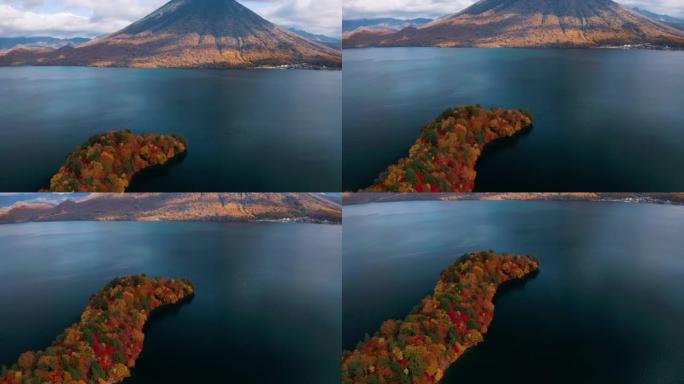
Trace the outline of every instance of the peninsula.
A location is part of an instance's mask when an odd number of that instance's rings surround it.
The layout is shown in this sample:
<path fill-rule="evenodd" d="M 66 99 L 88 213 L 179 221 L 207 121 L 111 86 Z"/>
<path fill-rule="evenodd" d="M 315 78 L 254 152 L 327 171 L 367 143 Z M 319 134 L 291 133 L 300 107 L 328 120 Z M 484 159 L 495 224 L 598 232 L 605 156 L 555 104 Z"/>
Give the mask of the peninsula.
<path fill-rule="evenodd" d="M 423 299 L 403 321 L 388 320 L 381 325 L 380 330 L 372 337 L 358 344 L 356 350 L 344 353 L 342 361 L 342 384 L 404 383 L 409 384 L 435 384 L 441 380 L 446 369 L 463 355 L 465 351 L 482 342 L 494 315 L 494 298 L 498 288 L 504 283 L 528 277 L 539 270 L 539 261 L 530 256 L 499 255 L 488 251 L 465 255 L 442 272 L 432 295 Z"/>
<path fill-rule="evenodd" d="M 464 106 L 444 111 L 440 117 L 434 120 L 423 129 L 419 138 L 409 150 L 409 156 L 401 159 L 379 176 L 373 185 L 360 192 L 470 192 L 474 189 L 476 174 L 475 166 L 485 146 L 494 140 L 513 136 L 532 126 L 532 117 L 529 112 L 521 110 L 494 109 L 488 110 L 478 106 Z"/>
<path fill-rule="evenodd" d="M 142 275 L 117 278 L 109 283 L 92 298 L 90 303 L 81 316 L 80 322 L 67 328 L 63 334 L 57 337 L 54 343 L 44 351 L 23 353 L 16 364 L 9 368 L 3 368 L 0 374 L 0 384 L 48 383 L 89 384 L 118 383 L 131 376 L 130 369 L 134 367 L 137 359 L 143 348 L 144 335 L 143 330 L 151 312 L 161 307 L 178 303 L 194 294 L 193 284 L 186 280 L 152 279 Z"/>
<path fill-rule="evenodd" d="M 160 135 L 154 134 L 136 135 L 127 130 L 95 135 L 67 156 L 65 163 L 51 179 L 49 192 L 113 192 L 120 193 L 125 192 L 134 176 L 145 169 L 158 166 L 162 166 L 178 156 L 186 153 L 187 142 L 183 137 L 175 135 Z"/>

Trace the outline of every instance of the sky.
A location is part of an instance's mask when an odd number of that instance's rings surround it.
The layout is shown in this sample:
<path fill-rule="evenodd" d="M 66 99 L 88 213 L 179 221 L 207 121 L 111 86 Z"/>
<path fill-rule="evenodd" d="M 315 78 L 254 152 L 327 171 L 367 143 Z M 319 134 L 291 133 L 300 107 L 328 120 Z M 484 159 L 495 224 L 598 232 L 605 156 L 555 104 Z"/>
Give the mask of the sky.
<path fill-rule="evenodd" d="M 427 17 L 433 18 L 455 13 L 476 2 L 476 0 L 343 0 L 343 14 L 345 19 L 369 18 L 382 17 L 406 18 Z M 667 14 L 671 16 L 684 18 L 684 0 L 614 0 L 629 7 L 639 7 L 657 13 Z"/>
<path fill-rule="evenodd" d="M 145 16 L 166 3 L 169 0 L 0 0 L 0 37 L 33 36 L 76 37 L 92 37 L 117 31 Z M 341 0 L 237 0 L 242 4 L 270 21 L 282 26 L 302 29 L 308 32 L 340 37 L 341 31 Z"/>

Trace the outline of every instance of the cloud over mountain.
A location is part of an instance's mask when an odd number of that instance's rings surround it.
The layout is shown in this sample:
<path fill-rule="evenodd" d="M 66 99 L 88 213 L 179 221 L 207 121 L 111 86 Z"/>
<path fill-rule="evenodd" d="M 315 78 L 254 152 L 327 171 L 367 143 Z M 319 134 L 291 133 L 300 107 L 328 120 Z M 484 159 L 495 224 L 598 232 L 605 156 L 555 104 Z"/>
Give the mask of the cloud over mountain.
<path fill-rule="evenodd" d="M 33 36 L 46 35 L 58 37 L 68 37 L 81 36 L 92 37 L 117 31 L 165 4 L 167 0 L 30 0 L 0 0 L 0 36 Z M 243 4 L 268 19 L 287 27 L 295 27 L 311 32 L 338 36 L 341 32 L 341 0 L 243 0 Z"/>

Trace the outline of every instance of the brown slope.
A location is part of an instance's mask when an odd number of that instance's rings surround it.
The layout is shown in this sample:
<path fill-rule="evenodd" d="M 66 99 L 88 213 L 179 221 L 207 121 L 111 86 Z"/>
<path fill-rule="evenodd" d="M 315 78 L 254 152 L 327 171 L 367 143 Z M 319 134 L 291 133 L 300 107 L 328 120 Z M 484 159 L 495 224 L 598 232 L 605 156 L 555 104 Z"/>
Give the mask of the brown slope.
<path fill-rule="evenodd" d="M 263 66 L 290 66 L 341 67 L 341 56 L 340 52 L 292 33 L 275 25 L 233 0 L 172 0 L 161 8 L 135 23 L 118 32 L 75 47 L 65 47 L 50 51 L 15 50 L 0 56 L 0 65 L 73 65 L 111 67 L 165 67 L 188 68 L 245 68 Z"/>
<path fill-rule="evenodd" d="M 339 223 L 341 219 L 341 206 L 317 194 L 297 193 L 221 193 L 149 194 L 94 194 L 77 202 L 67 201 L 55 206 L 20 204 L 13 208 L 0 211 L 0 224 L 28 222 L 68 221 L 77 220 L 117 221 L 240 221 L 285 220 L 304 222 L 324 222 Z"/>
<path fill-rule="evenodd" d="M 610 0 L 482 0 L 463 11 L 437 20 L 420 28 L 407 28 L 392 34 L 381 34 L 365 31 L 346 36 L 343 42 L 345 48 L 379 46 L 495 47 L 596 47 L 613 45 L 642 44 L 658 46 L 684 47 L 684 32 L 657 22 L 630 10 Z"/>

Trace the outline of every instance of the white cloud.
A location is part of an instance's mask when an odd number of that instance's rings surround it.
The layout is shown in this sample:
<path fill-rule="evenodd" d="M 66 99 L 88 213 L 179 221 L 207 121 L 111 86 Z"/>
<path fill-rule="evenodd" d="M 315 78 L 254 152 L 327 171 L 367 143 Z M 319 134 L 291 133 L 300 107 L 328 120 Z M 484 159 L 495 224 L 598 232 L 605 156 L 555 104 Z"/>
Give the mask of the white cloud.
<path fill-rule="evenodd" d="M 35 12 L 30 10 L 21 10 L 8 5 L 4 5 L 0 4 L 0 36 L 44 35 L 65 36 L 90 36 L 94 34 L 105 32 L 105 30 L 114 30 L 121 27 L 123 24 L 110 21 L 104 23 L 93 23 L 89 18 L 66 12 L 57 12 L 49 14 Z"/>
<path fill-rule="evenodd" d="M 245 2 L 247 6 L 249 2 L 265 4 L 259 10 L 260 15 L 265 18 L 276 24 L 287 27 L 293 27 L 311 32 L 333 36 L 339 36 L 341 32 L 342 8 L 342 0 L 254 0 Z"/>
<path fill-rule="evenodd" d="M 68 9 L 81 9 L 87 11 L 91 14 L 91 19 L 95 21 L 102 20 L 111 20 L 115 19 L 124 20 L 129 22 L 134 21 L 150 13 L 164 4 L 168 0 L 149 0 L 145 1 L 137 0 L 109 0 L 105 1 L 101 0 L 63 0 L 64 7 Z"/>
<path fill-rule="evenodd" d="M 343 9 L 344 19 L 383 17 L 409 18 L 422 17 L 437 17 L 457 12 L 473 4 L 476 0 L 343 0 Z M 630 7 L 637 6 L 654 12 L 668 14 L 672 16 L 684 17 L 684 1 L 680 0 L 617 0 L 617 2 Z"/>
<path fill-rule="evenodd" d="M 344 0 L 343 12 L 346 19 L 351 19 L 369 17 L 391 17 L 404 18 L 427 17 L 436 17 L 448 14 L 454 13 L 476 2 L 472 0 Z"/>
<path fill-rule="evenodd" d="M 48 35 L 58 37 L 71 37 L 80 36 L 91 37 L 114 32 L 143 17 L 164 4 L 169 0 L 0 0 L 0 36 L 27 36 Z M 262 16 L 277 24 L 287 27 L 294 27 L 314 33 L 322 33 L 332 35 L 341 35 L 341 0 L 239 0 L 246 6 L 253 9 Z"/>
<path fill-rule="evenodd" d="M 47 3 L 47 0 L 9 0 L 9 4 L 15 5 L 24 8 L 31 8 L 39 6 L 44 4 Z"/>
<path fill-rule="evenodd" d="M 665 14 L 676 17 L 684 17 L 684 2 L 681 0 L 618 0 L 618 2 L 629 7 L 637 7 L 657 13 Z"/>

